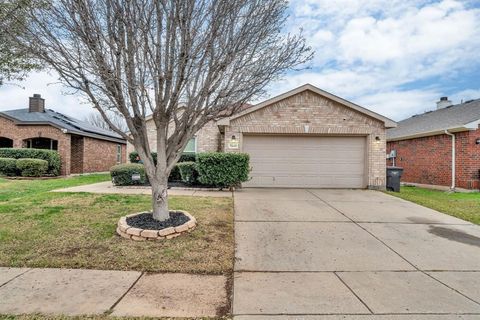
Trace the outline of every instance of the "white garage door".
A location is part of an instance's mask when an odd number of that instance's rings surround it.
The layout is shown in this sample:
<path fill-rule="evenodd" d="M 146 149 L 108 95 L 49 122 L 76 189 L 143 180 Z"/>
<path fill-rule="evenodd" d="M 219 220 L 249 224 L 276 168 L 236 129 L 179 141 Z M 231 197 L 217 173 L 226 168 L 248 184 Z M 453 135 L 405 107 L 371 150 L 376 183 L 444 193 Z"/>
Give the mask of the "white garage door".
<path fill-rule="evenodd" d="M 259 135 L 255 136 L 245 135 L 243 139 L 243 151 L 250 154 L 250 163 L 252 170 L 250 174 L 251 180 L 242 185 L 249 187 L 294 187 L 317 188 L 366 188 L 365 171 L 365 149 L 366 141 L 365 137 L 318 137 Z"/>

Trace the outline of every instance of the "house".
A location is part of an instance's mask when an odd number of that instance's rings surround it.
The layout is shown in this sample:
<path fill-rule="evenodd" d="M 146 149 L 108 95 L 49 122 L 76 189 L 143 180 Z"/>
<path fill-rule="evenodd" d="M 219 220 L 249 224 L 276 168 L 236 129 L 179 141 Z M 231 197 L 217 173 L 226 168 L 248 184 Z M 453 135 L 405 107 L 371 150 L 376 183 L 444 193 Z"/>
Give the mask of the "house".
<path fill-rule="evenodd" d="M 437 109 L 400 121 L 398 127 L 387 130 L 387 152 L 396 151 L 396 157 L 386 161 L 390 165 L 394 164 L 404 168 L 402 180 L 409 183 L 425 184 L 430 185 L 456 187 L 468 189 L 480 189 L 480 183 L 480 99 L 468 101 L 455 105 L 446 97 L 442 97 L 437 103 Z"/>
<path fill-rule="evenodd" d="M 87 123 L 54 111 L 45 108 L 45 100 L 38 94 L 34 94 L 29 100 L 29 108 L 4 111 L 0 112 L 0 148 L 33 148 L 57 150 L 61 158 L 61 175 L 68 175 L 74 173 L 84 173 L 108 171 L 112 165 L 126 162 L 126 140 L 114 132 L 93 126 Z"/>
<path fill-rule="evenodd" d="M 250 153 L 251 179 L 242 185 L 248 187 L 297 187 L 320 188 L 367 188 L 384 189 L 386 181 L 386 166 L 385 162 L 386 142 L 386 129 L 397 126 L 394 121 L 313 86 L 307 84 L 243 110 L 233 116 L 209 123 L 197 133 L 187 146 L 185 151 L 193 152 L 214 151 Z M 151 119 L 148 124 L 152 131 L 149 137 L 154 151 L 154 126 Z"/>

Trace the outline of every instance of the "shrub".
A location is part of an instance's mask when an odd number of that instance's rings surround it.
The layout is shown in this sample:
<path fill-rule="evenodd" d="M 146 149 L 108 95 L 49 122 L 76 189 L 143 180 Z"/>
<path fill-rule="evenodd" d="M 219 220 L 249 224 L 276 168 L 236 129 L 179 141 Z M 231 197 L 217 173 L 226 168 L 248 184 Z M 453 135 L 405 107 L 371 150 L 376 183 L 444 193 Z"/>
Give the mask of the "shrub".
<path fill-rule="evenodd" d="M 182 180 L 180 172 L 178 166 L 176 165 L 171 171 L 168 181 L 178 181 Z M 197 156 L 193 153 L 184 153 L 180 158 L 178 162 L 195 161 Z M 138 157 L 138 152 L 134 151 L 129 154 L 129 158 L 131 163 L 139 163 L 140 161 Z M 154 160 L 155 165 L 156 164 L 157 158 L 157 154 L 156 152 L 152 152 L 152 156 Z"/>
<path fill-rule="evenodd" d="M 197 155 L 197 168 L 199 176 L 198 181 L 203 184 L 208 185 L 213 185 L 221 188 L 238 186 L 240 183 L 248 180 L 249 166 L 249 155 L 245 153 L 229 153 L 209 152 L 207 153 L 201 153 Z"/>
<path fill-rule="evenodd" d="M 198 174 L 195 162 L 188 161 L 186 162 L 181 162 L 176 165 L 179 169 L 181 176 L 182 181 L 188 184 L 193 184 L 197 183 L 198 179 Z"/>
<path fill-rule="evenodd" d="M 182 154 L 178 162 L 196 161 L 196 154 L 192 153 L 186 153 Z M 139 163 L 140 161 L 138 154 L 138 152 L 134 151 L 129 154 L 129 158 L 131 163 Z M 155 165 L 157 161 L 157 153 L 155 152 L 151 152 Z"/>
<path fill-rule="evenodd" d="M 61 160 L 58 152 L 53 150 L 36 149 L 24 148 L 0 148 L 0 157 L 7 158 L 11 158 L 18 159 L 23 158 L 40 159 L 44 160 L 48 162 L 48 166 L 47 173 L 53 175 L 60 175 Z"/>
<path fill-rule="evenodd" d="M 138 152 L 134 151 L 129 154 L 129 159 L 131 163 L 140 163 L 141 161 L 139 157 Z M 157 154 L 156 152 L 152 152 L 151 154 L 153 158 L 154 163 L 156 164 L 157 162 Z"/>
<path fill-rule="evenodd" d="M 169 176 L 168 179 L 169 182 L 176 181 L 180 181 L 182 180 L 180 171 L 177 163 L 171 171 Z"/>
<path fill-rule="evenodd" d="M 10 176 L 14 176 L 17 174 L 16 159 L 12 158 L 0 158 L 0 175 Z"/>
<path fill-rule="evenodd" d="M 47 172 L 48 168 L 48 163 L 46 160 L 29 158 L 24 158 L 16 160 L 16 166 L 19 171 L 20 171 L 22 176 L 27 177 L 39 177 L 43 175 Z"/>
<path fill-rule="evenodd" d="M 144 185 L 148 183 L 148 180 L 146 176 L 144 166 L 141 164 L 133 163 L 128 164 L 122 164 L 116 165 L 110 168 L 110 172 L 113 184 L 117 186 L 134 185 Z M 140 179 L 136 181 L 132 181 L 132 174 L 140 174 Z"/>

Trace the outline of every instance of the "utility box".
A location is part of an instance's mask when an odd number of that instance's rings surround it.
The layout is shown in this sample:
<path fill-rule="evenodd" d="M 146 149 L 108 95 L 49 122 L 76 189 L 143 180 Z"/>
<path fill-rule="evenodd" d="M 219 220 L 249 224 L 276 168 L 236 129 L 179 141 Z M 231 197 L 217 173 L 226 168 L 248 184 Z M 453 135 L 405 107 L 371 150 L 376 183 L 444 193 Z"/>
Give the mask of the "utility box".
<path fill-rule="evenodd" d="M 403 173 L 403 168 L 399 167 L 395 167 L 389 166 L 391 167 L 387 167 L 387 173 L 386 171 L 387 179 L 387 184 L 386 186 L 387 190 L 396 192 L 400 192 L 400 185 L 401 177 Z"/>

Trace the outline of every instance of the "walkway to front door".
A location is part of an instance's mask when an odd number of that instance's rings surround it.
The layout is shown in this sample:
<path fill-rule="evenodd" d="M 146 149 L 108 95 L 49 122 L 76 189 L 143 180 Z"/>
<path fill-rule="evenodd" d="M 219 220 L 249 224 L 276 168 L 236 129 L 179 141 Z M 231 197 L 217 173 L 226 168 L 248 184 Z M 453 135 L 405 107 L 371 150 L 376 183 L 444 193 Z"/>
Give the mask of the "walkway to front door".
<path fill-rule="evenodd" d="M 257 319 L 307 319 L 312 320 L 365 319 L 480 319 L 480 227 L 380 192 L 364 190 L 245 189 L 235 193 L 236 262 L 235 267 L 233 311 L 236 320 Z"/>

